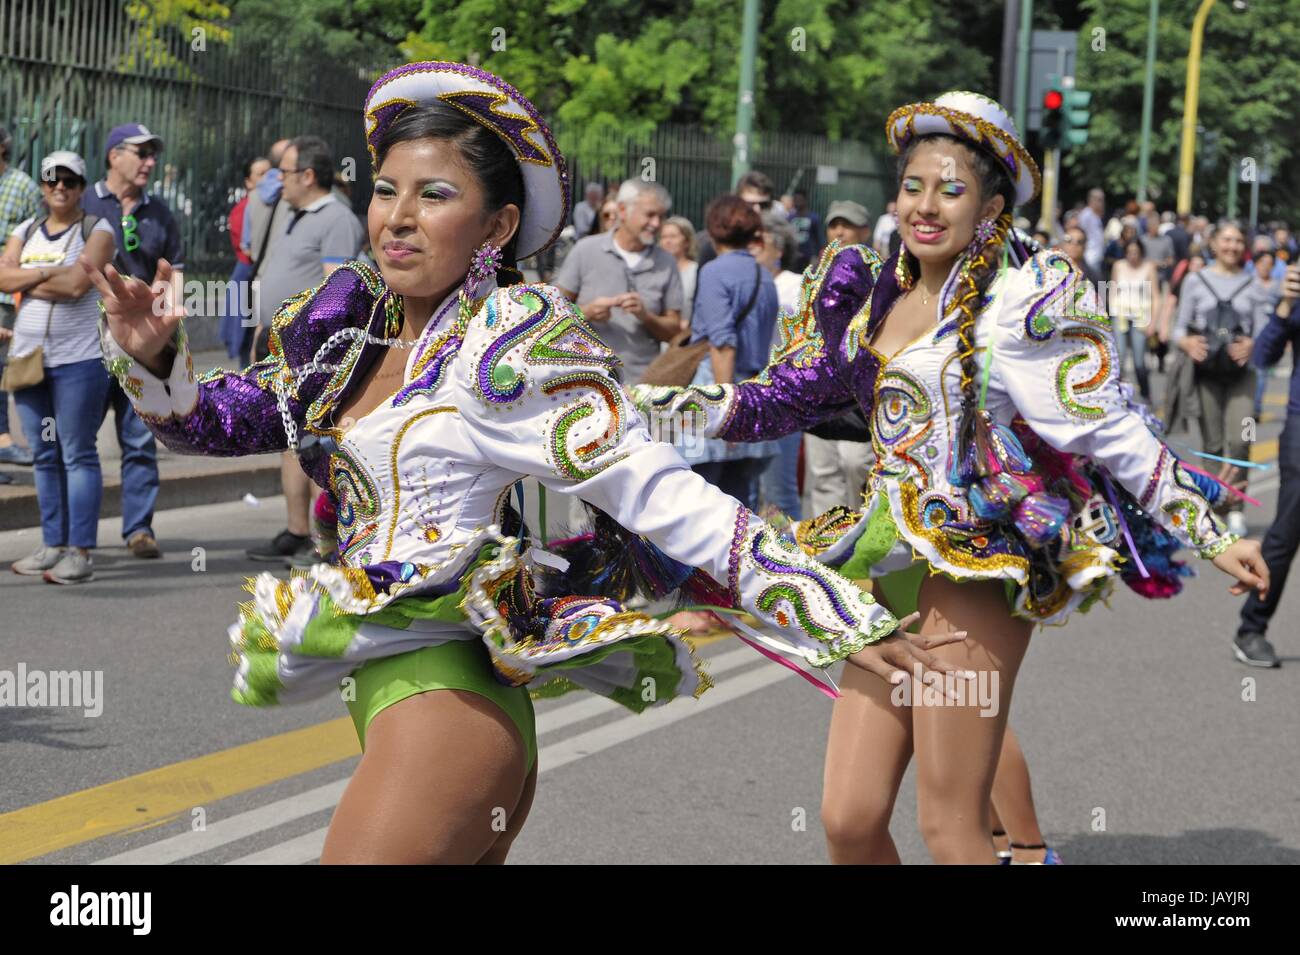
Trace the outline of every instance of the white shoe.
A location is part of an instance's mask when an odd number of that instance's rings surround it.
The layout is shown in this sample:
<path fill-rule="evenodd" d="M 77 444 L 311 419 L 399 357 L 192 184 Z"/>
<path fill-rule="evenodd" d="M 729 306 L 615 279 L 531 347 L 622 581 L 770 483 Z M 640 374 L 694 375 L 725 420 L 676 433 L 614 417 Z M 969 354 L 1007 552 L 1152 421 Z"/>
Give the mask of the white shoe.
<path fill-rule="evenodd" d="M 1230 532 L 1240 537 L 1247 537 L 1248 530 L 1244 515 L 1241 511 L 1230 511 L 1227 516 L 1227 524 Z"/>
<path fill-rule="evenodd" d="M 69 547 L 55 565 L 43 573 L 43 578 L 47 583 L 67 585 L 89 582 L 94 579 L 93 560 L 90 555 L 74 547 Z"/>
<path fill-rule="evenodd" d="M 65 548 L 61 547 L 42 546 L 30 555 L 12 563 L 12 569 L 14 573 L 27 576 L 39 576 L 56 565 L 64 554 Z"/>

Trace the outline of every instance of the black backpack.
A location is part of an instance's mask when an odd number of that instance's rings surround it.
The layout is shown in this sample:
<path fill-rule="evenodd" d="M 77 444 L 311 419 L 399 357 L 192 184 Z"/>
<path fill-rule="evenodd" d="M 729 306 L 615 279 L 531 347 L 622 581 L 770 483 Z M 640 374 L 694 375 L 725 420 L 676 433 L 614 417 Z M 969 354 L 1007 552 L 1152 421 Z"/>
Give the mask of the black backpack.
<path fill-rule="evenodd" d="M 1240 315 L 1231 302 L 1255 280 L 1250 276 L 1224 300 L 1218 296 L 1209 282 L 1197 271 L 1196 276 L 1215 298 L 1216 308 L 1208 317 L 1204 327 L 1199 333 L 1206 337 L 1208 350 L 1206 358 L 1195 366 L 1201 376 L 1223 380 L 1234 380 L 1249 371 L 1249 365 L 1240 365 L 1228 354 L 1228 346 L 1241 337 L 1246 337 L 1250 330 L 1243 327 Z"/>
<path fill-rule="evenodd" d="M 80 220 L 83 243 L 88 241 L 91 232 L 96 224 L 100 221 L 101 217 L 86 213 Z M 27 232 L 24 241 L 24 246 L 43 226 L 49 218 L 49 213 L 44 213 L 36 218 Z"/>

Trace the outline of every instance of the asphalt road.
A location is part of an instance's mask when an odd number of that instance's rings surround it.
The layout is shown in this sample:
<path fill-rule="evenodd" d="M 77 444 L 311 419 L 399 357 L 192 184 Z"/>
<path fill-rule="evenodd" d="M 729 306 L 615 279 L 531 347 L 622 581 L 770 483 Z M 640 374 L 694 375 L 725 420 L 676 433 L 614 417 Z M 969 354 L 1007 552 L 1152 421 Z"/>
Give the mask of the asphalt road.
<path fill-rule="evenodd" d="M 37 845 L 56 828 L 76 830 L 37 861 L 311 862 L 354 758 L 341 758 L 225 796 L 222 773 L 202 758 L 346 715 L 334 698 L 302 706 L 253 711 L 230 702 L 225 628 L 233 619 L 243 577 L 264 567 L 246 562 L 241 551 L 282 527 L 282 503 L 272 498 L 255 507 L 236 502 L 161 512 L 155 522 L 165 559 L 137 562 L 120 546 L 118 520 L 103 521 L 93 584 L 61 588 L 0 573 L 0 668 L 103 670 L 103 711 L 97 718 L 69 709 L 0 707 L 0 854 L 17 826 Z M 1034 636 L 1011 715 L 1029 757 L 1042 829 L 1069 863 L 1300 863 L 1300 741 L 1295 732 L 1300 709 L 1300 586 L 1289 589 L 1272 635 L 1286 665 L 1278 671 L 1246 669 L 1229 656 L 1237 605 L 1212 567 L 1206 566 L 1177 601 L 1151 603 L 1119 588 L 1111 605 Z M 539 705 L 542 774 L 532 816 L 511 857 L 515 863 L 821 863 L 827 859 L 818 811 L 830 702 L 810 687 L 732 640 L 706 646 L 719 684 L 699 701 L 680 701 L 650 715 L 631 716 L 578 694 Z M 910 775 L 892 826 L 905 862 L 929 860 L 915 827 L 915 796 Z M 36 546 L 37 530 L 0 533 L 2 566 Z M 96 818 L 113 810 L 142 813 L 139 824 L 96 839 Z M 148 790 L 131 777 L 196 759 L 209 769 L 189 775 L 168 770 Z M 1258 484 L 1263 516 L 1273 513 L 1276 478 Z M 1092 829 L 1097 809 L 1105 810 L 1106 831 Z M 1242 700 L 1246 679 L 1254 680 L 1254 700 Z M 201 808 L 206 828 L 196 833 L 194 808 Z M 77 808 L 98 792 L 95 813 Z M 199 547 L 206 569 L 194 569 Z"/>

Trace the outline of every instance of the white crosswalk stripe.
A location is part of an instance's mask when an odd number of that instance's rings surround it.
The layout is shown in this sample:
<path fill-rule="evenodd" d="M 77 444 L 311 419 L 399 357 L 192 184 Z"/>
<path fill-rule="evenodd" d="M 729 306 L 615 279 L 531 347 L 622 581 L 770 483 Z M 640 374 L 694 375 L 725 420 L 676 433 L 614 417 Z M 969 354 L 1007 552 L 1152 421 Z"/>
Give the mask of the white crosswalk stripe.
<path fill-rule="evenodd" d="M 204 831 L 186 832 L 98 860 L 95 864 L 119 865 L 176 863 L 336 806 L 348 782 L 343 778 L 209 824 Z M 786 669 L 767 663 L 717 687 L 695 701 L 677 701 L 664 708 L 617 718 L 594 729 L 539 748 L 539 774 L 559 767 L 725 703 L 792 674 Z M 590 719 L 626 711 L 617 704 L 600 697 L 591 696 L 538 713 L 537 725 L 539 740 Z M 239 864 L 294 864 L 317 859 L 327 831 L 323 828 L 235 860 Z M 750 665 L 762 663 L 760 656 L 746 646 L 705 659 L 706 670 L 715 678 Z"/>
<path fill-rule="evenodd" d="M 773 665 L 754 668 L 708 692 L 692 705 L 675 704 L 639 715 L 631 715 L 542 748 L 539 753 L 539 776 L 637 737 L 727 703 L 793 675 L 789 670 Z M 228 864 L 304 864 L 320 858 L 328 827 L 322 828 L 261 851 L 233 860 Z"/>

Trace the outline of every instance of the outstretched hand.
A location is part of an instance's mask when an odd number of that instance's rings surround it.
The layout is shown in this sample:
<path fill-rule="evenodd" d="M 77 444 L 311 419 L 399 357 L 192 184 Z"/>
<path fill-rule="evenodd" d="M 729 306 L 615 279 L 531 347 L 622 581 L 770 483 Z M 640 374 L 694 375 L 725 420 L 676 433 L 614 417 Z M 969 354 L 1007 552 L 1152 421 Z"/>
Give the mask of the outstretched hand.
<path fill-rule="evenodd" d="M 1261 546 L 1258 541 L 1244 538 L 1237 541 L 1211 561 L 1216 567 L 1239 582 L 1230 587 L 1230 592 L 1235 595 L 1242 595 L 1253 589 L 1257 590 L 1261 599 L 1267 595 L 1269 587 L 1269 570 L 1262 556 Z"/>
<path fill-rule="evenodd" d="M 172 287 L 173 268 L 165 259 L 159 261 L 153 284 L 147 285 L 135 276 L 124 276 L 109 263 L 101 271 L 83 259 L 81 265 L 101 295 L 109 330 L 116 342 L 126 353 L 152 370 L 158 365 L 161 355 L 173 339 L 177 326 L 185 314 L 183 303 Z"/>

